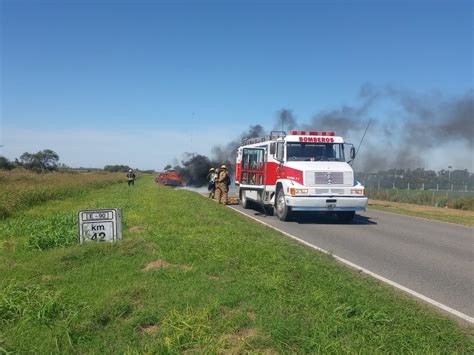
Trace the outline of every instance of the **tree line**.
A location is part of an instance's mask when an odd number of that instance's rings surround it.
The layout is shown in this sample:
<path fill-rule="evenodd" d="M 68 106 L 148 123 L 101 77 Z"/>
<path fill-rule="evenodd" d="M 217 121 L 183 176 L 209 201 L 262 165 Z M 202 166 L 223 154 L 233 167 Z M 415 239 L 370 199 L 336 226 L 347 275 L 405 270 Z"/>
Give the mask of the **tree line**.
<path fill-rule="evenodd" d="M 59 162 L 59 155 L 51 149 L 45 149 L 34 153 L 25 152 L 20 157 L 13 160 L 13 161 L 6 158 L 7 157 L 0 156 L 0 170 L 12 170 L 16 168 L 21 168 L 39 173 L 50 172 L 60 170 L 77 170 L 69 167 L 64 164 Z M 102 170 L 109 172 L 127 172 L 132 168 L 128 165 L 106 165 Z M 154 173 L 153 170 L 140 171 L 146 173 Z M 90 170 L 81 168 L 79 170 Z M 132 169 L 137 171 L 139 169 Z"/>
<path fill-rule="evenodd" d="M 13 161 L 11 161 L 4 157 L 0 155 L 0 169 L 9 170 L 16 168 L 22 168 L 40 173 L 43 172 L 47 172 L 56 170 L 60 167 L 65 167 L 64 164 L 59 164 L 59 155 L 51 149 L 44 149 L 35 153 L 31 153 L 25 152 L 18 158 Z"/>

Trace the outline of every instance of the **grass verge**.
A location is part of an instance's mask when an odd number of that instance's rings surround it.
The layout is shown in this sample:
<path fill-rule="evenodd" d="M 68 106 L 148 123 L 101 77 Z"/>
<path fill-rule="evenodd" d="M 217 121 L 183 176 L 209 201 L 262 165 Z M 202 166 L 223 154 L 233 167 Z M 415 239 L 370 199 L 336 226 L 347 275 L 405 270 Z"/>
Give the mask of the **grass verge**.
<path fill-rule="evenodd" d="M 56 172 L 40 174 L 20 169 L 15 169 L 11 171 L 0 170 L 0 219 L 8 216 L 17 211 L 41 204 L 50 200 L 67 198 L 76 195 L 87 192 L 94 188 L 102 188 L 113 183 L 124 182 L 125 178 L 123 173 L 117 173 L 97 172 L 89 173 L 67 172 Z"/>
<path fill-rule="evenodd" d="M 50 201 L 17 214 L 0 222 L 0 348 L 7 351 L 48 353 L 57 352 L 99 353 L 126 352 L 191 353 L 240 352 L 272 353 L 279 352 L 357 352 L 376 353 L 422 352 L 427 353 L 474 352 L 474 343 L 468 331 L 434 311 L 374 280 L 338 264 L 331 256 L 316 252 L 283 237 L 277 232 L 189 191 L 171 189 L 154 184 L 151 177 L 144 177 L 132 189 L 118 184 L 63 200 Z M 76 236 L 70 225 L 79 208 L 119 207 L 123 209 L 124 239 L 121 243 L 76 245 L 72 241 Z M 53 231 L 57 231 L 51 244 L 48 239 Z M 49 246 L 38 249 L 37 244 Z"/>
<path fill-rule="evenodd" d="M 474 211 L 466 211 L 447 208 L 443 208 L 428 206 L 417 205 L 405 203 L 377 200 L 369 199 L 369 208 L 372 209 L 397 213 L 406 215 L 447 222 L 470 226 L 474 226 Z"/>

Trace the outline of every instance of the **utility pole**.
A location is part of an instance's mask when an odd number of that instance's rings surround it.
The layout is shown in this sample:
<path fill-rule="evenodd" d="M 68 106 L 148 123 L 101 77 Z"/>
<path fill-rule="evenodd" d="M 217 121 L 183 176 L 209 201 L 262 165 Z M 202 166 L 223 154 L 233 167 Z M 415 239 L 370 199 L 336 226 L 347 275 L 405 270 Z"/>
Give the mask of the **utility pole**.
<path fill-rule="evenodd" d="M 451 184 L 450 177 L 450 173 L 452 168 L 453 167 L 449 165 L 448 168 L 448 189 Z"/>

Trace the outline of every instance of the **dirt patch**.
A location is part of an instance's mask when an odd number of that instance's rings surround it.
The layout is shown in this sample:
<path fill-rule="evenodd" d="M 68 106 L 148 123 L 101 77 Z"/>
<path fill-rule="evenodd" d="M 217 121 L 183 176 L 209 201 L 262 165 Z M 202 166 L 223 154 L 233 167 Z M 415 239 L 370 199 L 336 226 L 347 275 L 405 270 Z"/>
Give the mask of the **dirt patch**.
<path fill-rule="evenodd" d="M 273 355 L 278 354 L 278 353 L 275 349 L 269 348 L 265 348 L 267 349 L 260 349 L 256 350 L 257 355 L 258 354 Z"/>
<path fill-rule="evenodd" d="M 190 271 L 192 270 L 192 266 L 188 265 L 178 265 L 178 267 L 184 271 Z"/>
<path fill-rule="evenodd" d="M 226 317 L 230 317 L 241 313 L 241 310 L 233 308 L 227 307 L 223 306 L 225 307 L 222 307 L 222 314 Z"/>
<path fill-rule="evenodd" d="M 143 270 L 148 270 L 156 268 L 168 268 L 172 266 L 174 266 L 173 265 L 164 260 L 159 259 L 151 262 L 144 266 Z"/>
<path fill-rule="evenodd" d="M 241 338 L 243 338 L 254 337 L 258 335 L 258 332 L 256 328 L 241 328 L 237 333 L 237 335 Z"/>
<path fill-rule="evenodd" d="M 247 317 L 250 319 L 248 320 L 255 321 L 256 319 L 256 314 L 253 312 L 249 311 L 248 313 L 247 311 Z"/>
<path fill-rule="evenodd" d="M 160 326 L 155 324 L 151 325 L 148 325 L 141 327 L 139 331 L 142 335 L 144 334 L 149 335 L 153 335 L 159 332 L 160 328 Z"/>
<path fill-rule="evenodd" d="M 141 302 L 140 296 L 138 292 L 135 292 L 132 296 L 132 302 L 133 306 L 137 309 L 143 309 L 143 304 Z"/>
<path fill-rule="evenodd" d="M 208 280 L 212 281 L 216 281 L 220 279 L 219 278 L 218 276 L 210 275 L 209 277 L 208 275 Z"/>
<path fill-rule="evenodd" d="M 247 338 L 254 337 L 258 336 L 258 332 L 257 329 L 253 328 L 240 328 L 237 333 L 224 335 L 223 338 L 228 345 L 235 346 Z"/>
<path fill-rule="evenodd" d="M 164 260 L 160 259 L 151 262 L 146 265 L 143 269 L 145 271 L 152 269 L 158 268 L 163 269 L 174 267 L 178 268 L 184 271 L 188 271 L 192 270 L 192 266 L 188 265 L 178 265 L 172 264 Z"/>
<path fill-rule="evenodd" d="M 48 282 L 53 281 L 61 278 L 59 276 L 49 275 L 43 275 L 41 279 L 43 280 L 41 281 Z"/>
<path fill-rule="evenodd" d="M 138 233 L 146 231 L 146 229 L 144 227 L 140 226 L 134 226 L 129 228 L 129 232 L 134 233 Z"/>
<path fill-rule="evenodd" d="M 3 247 L 8 250 L 15 250 L 17 245 L 17 241 L 13 239 L 8 239 L 3 242 Z"/>

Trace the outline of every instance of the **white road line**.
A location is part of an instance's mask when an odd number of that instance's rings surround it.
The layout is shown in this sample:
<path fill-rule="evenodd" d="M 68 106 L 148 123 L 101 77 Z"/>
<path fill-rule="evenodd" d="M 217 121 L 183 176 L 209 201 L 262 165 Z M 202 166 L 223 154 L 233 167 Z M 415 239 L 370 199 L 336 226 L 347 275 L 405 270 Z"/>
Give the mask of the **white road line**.
<path fill-rule="evenodd" d="M 395 282 L 373 272 L 347 260 L 331 253 L 317 246 L 303 240 L 278 228 L 245 213 L 231 206 L 227 206 L 235 211 L 262 224 L 279 232 L 290 238 L 295 240 L 309 247 L 324 253 L 332 255 L 336 260 L 375 278 L 396 288 L 407 293 L 457 317 L 474 325 L 474 318 L 441 303 L 419 293 Z"/>

